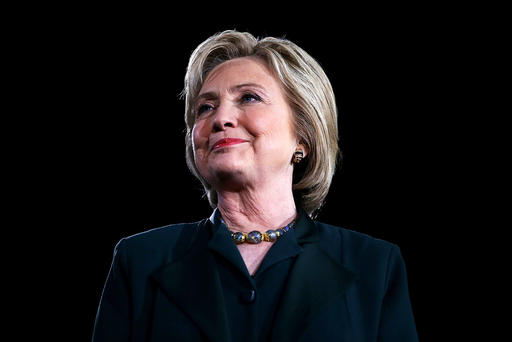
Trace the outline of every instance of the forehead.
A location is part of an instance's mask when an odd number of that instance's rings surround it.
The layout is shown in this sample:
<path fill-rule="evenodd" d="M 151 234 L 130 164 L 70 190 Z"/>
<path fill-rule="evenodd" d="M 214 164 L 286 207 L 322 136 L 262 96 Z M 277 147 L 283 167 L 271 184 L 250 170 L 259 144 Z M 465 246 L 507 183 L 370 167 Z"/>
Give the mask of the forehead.
<path fill-rule="evenodd" d="M 263 61 L 256 57 L 243 57 L 230 60 L 222 63 L 214 68 L 207 76 L 203 84 L 201 92 L 208 91 L 208 88 L 215 87 L 228 87 L 236 84 L 252 82 L 258 83 L 263 86 L 272 87 L 279 87 L 279 84 L 273 76 Z"/>

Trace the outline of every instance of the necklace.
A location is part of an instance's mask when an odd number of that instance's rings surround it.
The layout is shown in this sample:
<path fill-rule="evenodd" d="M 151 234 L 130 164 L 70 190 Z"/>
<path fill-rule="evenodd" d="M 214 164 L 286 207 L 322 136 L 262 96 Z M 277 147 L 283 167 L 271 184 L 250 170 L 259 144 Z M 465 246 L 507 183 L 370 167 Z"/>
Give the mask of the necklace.
<path fill-rule="evenodd" d="M 253 244 L 258 244 L 264 241 L 270 242 L 274 242 L 295 226 L 295 220 L 294 220 L 285 226 L 274 230 L 268 230 L 264 233 L 257 231 L 251 231 L 250 233 L 238 232 L 230 231 L 232 238 L 236 244 L 246 243 Z M 222 221 L 224 224 L 226 222 Z"/>

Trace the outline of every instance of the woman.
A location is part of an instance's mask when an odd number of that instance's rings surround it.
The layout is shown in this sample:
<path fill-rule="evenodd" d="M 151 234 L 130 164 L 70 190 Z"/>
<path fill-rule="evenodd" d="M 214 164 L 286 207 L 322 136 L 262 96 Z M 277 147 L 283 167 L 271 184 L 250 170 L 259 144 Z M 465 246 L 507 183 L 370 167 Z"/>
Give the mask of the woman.
<path fill-rule="evenodd" d="M 102 295 L 92 341 L 418 341 L 408 293 L 405 265 L 397 245 L 355 232 L 314 221 L 313 214 L 322 206 L 330 185 L 339 153 L 336 105 L 330 82 L 317 62 L 299 47 L 287 40 L 268 37 L 258 40 L 248 33 L 225 31 L 206 40 L 192 53 L 185 78 L 187 163 L 193 174 L 202 182 L 214 211 L 210 218 L 195 223 L 166 226 L 122 239 L 116 246 L 112 266 Z"/>

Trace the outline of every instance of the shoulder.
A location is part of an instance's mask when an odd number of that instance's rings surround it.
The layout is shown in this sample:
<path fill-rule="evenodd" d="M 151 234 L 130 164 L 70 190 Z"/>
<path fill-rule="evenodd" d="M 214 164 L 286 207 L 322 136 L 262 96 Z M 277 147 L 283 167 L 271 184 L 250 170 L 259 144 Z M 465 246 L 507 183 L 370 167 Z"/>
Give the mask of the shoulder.
<path fill-rule="evenodd" d="M 176 255 L 177 250 L 185 249 L 199 230 L 204 224 L 204 220 L 198 222 L 173 224 L 151 229 L 129 236 L 122 238 L 117 244 L 115 248 L 115 253 L 121 253 L 125 255 L 129 258 L 134 257 L 141 259 L 165 260 L 169 261 L 173 255 Z"/>
<path fill-rule="evenodd" d="M 126 237 L 122 239 L 128 244 L 135 244 L 139 246 L 143 246 L 148 244 L 155 248 L 155 243 L 158 244 L 164 243 L 178 239 L 182 233 L 192 233 L 196 232 L 204 221 L 197 221 L 199 222 L 172 224 L 168 225 L 151 229 Z"/>
<path fill-rule="evenodd" d="M 398 247 L 393 243 L 377 238 L 367 234 L 341 227 L 339 227 L 316 221 L 315 222 L 319 230 L 321 240 L 328 241 L 335 244 L 343 244 L 344 247 L 355 252 L 363 252 L 368 250 L 377 251 L 379 250 L 388 251 L 393 248 Z"/>
<path fill-rule="evenodd" d="M 315 221 L 319 231 L 320 239 L 320 244 L 326 249 L 344 265 L 356 272 L 364 271 L 373 272 L 381 272 L 386 269 L 389 262 L 392 257 L 400 257 L 400 251 L 398 246 L 394 243 L 377 238 L 364 233 Z"/>

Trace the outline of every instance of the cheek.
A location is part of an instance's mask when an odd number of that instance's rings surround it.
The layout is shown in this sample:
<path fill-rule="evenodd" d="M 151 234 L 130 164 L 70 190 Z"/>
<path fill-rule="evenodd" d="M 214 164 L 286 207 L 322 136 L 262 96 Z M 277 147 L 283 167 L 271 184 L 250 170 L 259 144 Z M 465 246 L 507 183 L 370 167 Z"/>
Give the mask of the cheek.
<path fill-rule="evenodd" d="M 291 123 L 289 122 L 289 118 L 281 113 L 273 113 L 273 115 L 260 116 L 250 121 L 249 125 L 249 130 L 255 137 L 255 138 L 261 142 L 262 146 L 271 149 L 279 148 L 284 148 L 286 145 L 293 144 L 294 137 Z"/>
<path fill-rule="evenodd" d="M 192 133 L 192 145 L 194 157 L 195 164 L 198 169 L 202 169 L 203 167 L 204 161 L 206 157 L 206 150 L 205 146 L 208 146 L 208 138 L 202 133 L 205 126 L 199 123 L 194 126 Z"/>
<path fill-rule="evenodd" d="M 208 139 L 207 135 L 204 134 L 205 127 L 204 122 L 200 121 L 195 124 L 193 129 L 192 132 L 192 141 L 194 149 L 194 151 L 204 149 L 205 144 L 207 144 L 207 139 Z"/>
<path fill-rule="evenodd" d="M 270 115 L 254 115 L 249 118 L 246 122 L 244 126 L 245 126 L 248 132 L 256 138 L 263 136 L 268 136 L 274 134 L 275 124 L 275 119 Z"/>

